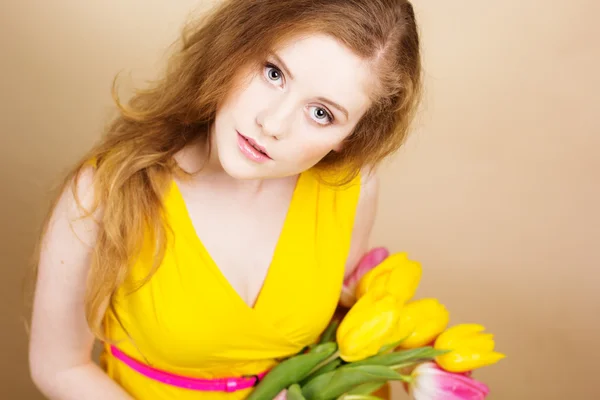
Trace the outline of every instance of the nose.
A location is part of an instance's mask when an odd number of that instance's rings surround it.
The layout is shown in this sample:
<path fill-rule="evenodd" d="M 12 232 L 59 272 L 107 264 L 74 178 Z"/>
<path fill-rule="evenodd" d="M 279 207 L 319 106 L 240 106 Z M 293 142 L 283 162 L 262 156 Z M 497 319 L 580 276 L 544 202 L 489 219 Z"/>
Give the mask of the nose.
<path fill-rule="evenodd" d="M 261 127 L 263 134 L 278 139 L 285 137 L 289 129 L 290 122 L 293 117 L 293 106 L 290 101 L 280 100 L 271 104 L 260 111 L 258 113 L 256 117 L 256 123 Z"/>

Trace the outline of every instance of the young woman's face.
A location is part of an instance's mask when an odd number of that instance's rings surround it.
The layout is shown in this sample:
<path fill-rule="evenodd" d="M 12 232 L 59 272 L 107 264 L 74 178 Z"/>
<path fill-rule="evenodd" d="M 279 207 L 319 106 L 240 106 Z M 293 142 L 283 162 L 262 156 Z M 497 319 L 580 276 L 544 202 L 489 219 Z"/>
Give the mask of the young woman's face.
<path fill-rule="evenodd" d="M 245 71 L 236 87 L 219 108 L 213 128 L 213 138 L 219 160 L 225 171 L 236 179 L 254 179 L 290 176 L 300 173 L 312 167 L 330 152 L 339 150 L 343 142 L 369 107 L 372 82 L 371 70 L 368 64 L 330 36 L 314 35 L 291 41 L 272 54 L 258 70 Z"/>

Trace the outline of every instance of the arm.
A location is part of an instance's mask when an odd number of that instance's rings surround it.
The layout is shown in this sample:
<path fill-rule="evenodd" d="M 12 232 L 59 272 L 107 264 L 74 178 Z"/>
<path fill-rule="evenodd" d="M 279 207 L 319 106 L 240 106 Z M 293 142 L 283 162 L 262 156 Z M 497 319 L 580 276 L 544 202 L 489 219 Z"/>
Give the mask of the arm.
<path fill-rule="evenodd" d="M 354 223 L 349 254 L 347 261 L 345 273 L 346 277 L 353 272 L 362 256 L 368 251 L 370 238 L 376 215 L 379 190 L 379 182 L 374 170 L 363 170 L 361 179 L 361 187 Z"/>
<path fill-rule="evenodd" d="M 356 268 L 360 260 L 369 249 L 369 242 L 376 215 L 379 189 L 379 182 L 375 172 L 371 170 L 367 170 L 362 172 L 361 188 L 355 216 L 350 248 L 346 264 L 345 277 L 348 277 Z"/>
<path fill-rule="evenodd" d="M 94 245 L 97 233 L 97 224 L 90 218 L 80 219 L 82 214 L 75 201 L 70 187 L 62 195 L 54 210 L 42 243 L 33 309 L 29 355 L 31 377 L 35 384 L 44 395 L 50 399 L 58 400 L 131 399 L 129 395 L 103 372 L 92 360 L 91 356 L 94 338 L 89 329 L 84 314 L 84 298 L 91 251 Z M 91 206 L 93 197 L 92 168 L 87 168 L 82 174 L 77 188 L 81 202 L 84 208 Z"/>

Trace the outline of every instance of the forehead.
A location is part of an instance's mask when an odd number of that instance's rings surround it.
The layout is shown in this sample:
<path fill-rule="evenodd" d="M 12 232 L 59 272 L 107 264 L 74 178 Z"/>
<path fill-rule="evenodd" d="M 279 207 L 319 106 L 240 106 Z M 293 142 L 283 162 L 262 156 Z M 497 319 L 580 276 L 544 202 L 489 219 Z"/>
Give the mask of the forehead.
<path fill-rule="evenodd" d="M 355 54 L 348 48 L 330 36 L 317 34 L 303 36 L 288 40 L 277 47 L 274 51 L 287 66 L 294 78 L 292 83 L 295 89 L 300 90 L 308 96 L 322 96 L 340 104 L 348 109 L 350 113 L 354 115 L 358 112 L 368 108 L 373 87 L 372 69 L 369 63 Z"/>

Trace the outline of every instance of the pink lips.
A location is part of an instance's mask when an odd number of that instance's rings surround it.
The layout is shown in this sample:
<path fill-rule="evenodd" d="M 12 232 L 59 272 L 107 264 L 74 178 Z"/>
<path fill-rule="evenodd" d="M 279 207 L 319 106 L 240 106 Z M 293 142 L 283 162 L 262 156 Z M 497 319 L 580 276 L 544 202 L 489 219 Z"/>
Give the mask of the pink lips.
<path fill-rule="evenodd" d="M 260 146 L 257 142 L 250 138 L 246 137 L 238 132 L 238 146 L 241 152 L 248 158 L 252 161 L 262 163 L 271 160 L 271 159 L 266 150 L 263 146 Z"/>
<path fill-rule="evenodd" d="M 248 142 L 254 147 L 266 155 L 266 156 L 270 158 L 265 148 L 257 143 L 256 141 L 251 138 L 245 137 Z"/>

